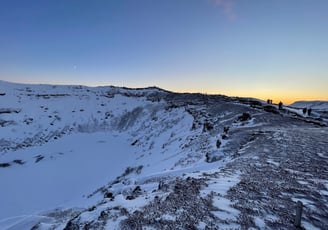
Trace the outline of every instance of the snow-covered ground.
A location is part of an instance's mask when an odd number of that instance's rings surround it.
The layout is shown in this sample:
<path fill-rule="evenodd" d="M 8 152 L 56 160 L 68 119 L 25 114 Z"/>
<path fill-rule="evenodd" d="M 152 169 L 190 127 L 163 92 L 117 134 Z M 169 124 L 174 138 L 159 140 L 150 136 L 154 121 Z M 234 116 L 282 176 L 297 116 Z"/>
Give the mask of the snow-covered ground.
<path fill-rule="evenodd" d="M 194 94 L 178 94 L 155 88 L 133 89 L 104 87 L 33 85 L 16 84 L 0 81 L 0 229 L 238 229 L 243 228 L 264 229 L 292 229 L 296 203 L 299 199 L 304 205 L 302 225 L 305 229 L 328 229 L 328 132 L 325 112 L 302 115 L 302 109 L 286 107 L 282 110 L 254 99 Z"/>
<path fill-rule="evenodd" d="M 309 108 L 317 110 L 323 110 L 327 111 L 328 109 L 328 101 L 298 101 L 291 104 L 292 107 L 301 108 Z"/>

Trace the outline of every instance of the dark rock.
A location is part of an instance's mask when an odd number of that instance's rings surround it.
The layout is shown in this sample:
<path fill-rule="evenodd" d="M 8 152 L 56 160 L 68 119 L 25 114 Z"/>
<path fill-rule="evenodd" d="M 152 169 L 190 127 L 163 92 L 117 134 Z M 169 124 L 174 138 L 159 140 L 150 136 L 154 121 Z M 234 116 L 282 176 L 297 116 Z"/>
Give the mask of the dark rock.
<path fill-rule="evenodd" d="M 74 223 L 70 220 L 67 224 L 63 230 L 79 230 L 80 228 L 78 224 Z"/>
<path fill-rule="evenodd" d="M 212 130 L 213 129 L 213 125 L 208 122 L 205 122 L 203 128 L 203 132 Z"/>
<path fill-rule="evenodd" d="M 138 140 L 136 140 L 132 143 L 131 144 L 132 146 L 136 145 L 138 142 Z"/>
<path fill-rule="evenodd" d="M 229 137 L 225 134 L 221 134 L 223 135 L 221 136 L 223 140 L 227 140 L 228 138 Z"/>
<path fill-rule="evenodd" d="M 242 115 L 238 117 L 238 121 L 245 122 L 243 121 L 247 121 L 251 119 L 251 115 L 248 113 L 243 113 Z"/>
<path fill-rule="evenodd" d="M 14 163 L 21 165 L 23 165 L 25 162 L 19 159 L 13 160 Z"/>
<path fill-rule="evenodd" d="M 5 168 L 10 166 L 10 163 L 0 163 L 0 168 Z"/>
<path fill-rule="evenodd" d="M 126 200 L 131 200 L 135 199 L 135 197 L 131 195 L 128 195 L 126 198 Z"/>
<path fill-rule="evenodd" d="M 220 148 L 221 144 L 221 142 L 222 141 L 218 140 L 216 142 L 216 147 L 219 148 Z"/>
<path fill-rule="evenodd" d="M 37 163 L 43 159 L 45 158 L 43 157 L 45 156 L 39 155 L 34 158 L 36 158 L 35 163 Z"/>
<path fill-rule="evenodd" d="M 110 198 L 108 199 L 114 200 L 114 196 L 112 192 L 106 192 L 104 195 L 105 198 Z"/>
<path fill-rule="evenodd" d="M 263 106 L 263 108 L 266 112 L 270 112 L 275 114 L 279 114 L 279 112 L 276 107 L 269 105 L 265 105 L 267 106 Z"/>

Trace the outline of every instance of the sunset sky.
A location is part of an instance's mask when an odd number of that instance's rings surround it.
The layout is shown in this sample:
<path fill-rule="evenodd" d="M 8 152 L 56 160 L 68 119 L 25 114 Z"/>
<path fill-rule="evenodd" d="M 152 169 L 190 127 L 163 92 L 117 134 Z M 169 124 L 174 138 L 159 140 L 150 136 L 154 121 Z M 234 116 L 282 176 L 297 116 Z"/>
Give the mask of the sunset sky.
<path fill-rule="evenodd" d="M 288 103 L 297 100 L 328 100 L 328 0 L 87 0 L 0 0 L 0 79 L 13 82 L 34 83 L 100 85 L 111 85 L 133 87 L 157 86 L 168 90 L 182 92 L 195 92 L 254 97 L 264 99 L 270 98 Z"/>

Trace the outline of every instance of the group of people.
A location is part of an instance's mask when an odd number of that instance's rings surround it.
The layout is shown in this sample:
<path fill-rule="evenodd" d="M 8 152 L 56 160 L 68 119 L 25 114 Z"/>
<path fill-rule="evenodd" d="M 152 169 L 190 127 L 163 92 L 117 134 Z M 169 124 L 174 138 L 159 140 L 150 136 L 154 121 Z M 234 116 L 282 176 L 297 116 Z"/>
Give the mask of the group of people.
<path fill-rule="evenodd" d="M 282 110 L 283 103 L 280 101 L 278 105 L 280 111 L 281 110 Z M 273 104 L 273 100 L 271 99 L 267 99 L 267 104 Z"/>
<path fill-rule="evenodd" d="M 311 115 L 312 109 L 310 108 L 303 108 L 302 111 L 304 115 L 312 116 Z M 280 101 L 278 104 L 279 111 L 280 110 L 284 109 L 283 108 L 283 103 Z M 271 99 L 267 99 L 267 104 L 273 104 L 273 101 Z"/>
<path fill-rule="evenodd" d="M 311 115 L 312 109 L 311 108 L 307 109 L 308 108 L 303 108 L 303 110 L 302 110 L 304 115 L 308 114 L 306 115 L 310 116 Z"/>

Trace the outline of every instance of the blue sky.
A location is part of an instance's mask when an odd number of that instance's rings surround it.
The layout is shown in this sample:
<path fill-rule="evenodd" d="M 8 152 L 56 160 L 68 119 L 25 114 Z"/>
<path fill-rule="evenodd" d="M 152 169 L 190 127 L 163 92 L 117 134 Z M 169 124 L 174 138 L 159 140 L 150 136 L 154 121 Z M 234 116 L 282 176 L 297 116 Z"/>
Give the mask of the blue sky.
<path fill-rule="evenodd" d="M 290 101 L 301 99 L 317 99 L 328 100 L 328 1 L 322 0 L 130 0 L 0 0 L 0 79 L 14 82 L 99 85 L 112 85 L 132 87 L 157 86 L 170 90 L 245 96 Z"/>

